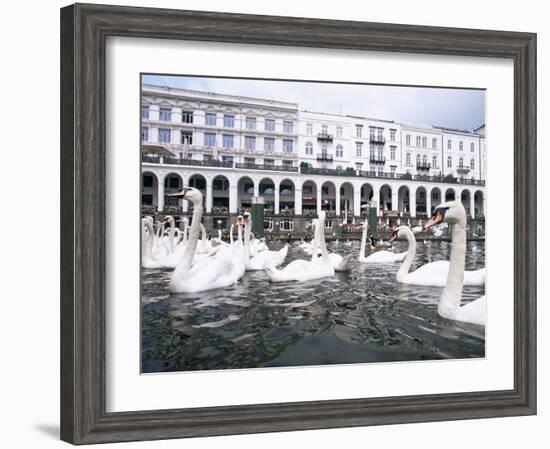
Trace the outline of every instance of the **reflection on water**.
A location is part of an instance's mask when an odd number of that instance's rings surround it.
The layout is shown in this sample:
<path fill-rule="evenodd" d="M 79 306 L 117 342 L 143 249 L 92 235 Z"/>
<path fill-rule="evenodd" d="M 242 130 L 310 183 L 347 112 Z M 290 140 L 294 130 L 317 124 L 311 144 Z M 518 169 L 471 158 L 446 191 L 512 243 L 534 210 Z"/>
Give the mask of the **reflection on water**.
<path fill-rule="evenodd" d="M 170 295 L 167 288 L 171 270 L 142 270 L 142 372 L 224 369 L 415 360 L 484 357 L 484 327 L 449 321 L 438 317 L 436 309 L 442 288 L 404 285 L 396 282 L 395 276 L 400 264 L 367 265 L 358 263 L 359 241 L 351 246 L 331 243 L 328 249 L 343 255 L 353 253 L 355 261 L 350 272 L 337 273 L 336 277 L 305 283 L 271 284 L 263 271 L 247 272 L 239 283 L 229 288 L 191 294 Z M 420 242 L 417 246 L 416 267 L 431 261 L 449 259 L 451 245 L 447 242 Z M 466 270 L 472 270 L 485 266 L 485 242 L 467 242 Z M 463 304 L 485 294 L 485 288 L 467 286 L 463 292 Z M 291 247 L 286 261 L 308 257 L 295 247 Z M 400 241 L 398 251 L 406 250 L 406 243 Z"/>

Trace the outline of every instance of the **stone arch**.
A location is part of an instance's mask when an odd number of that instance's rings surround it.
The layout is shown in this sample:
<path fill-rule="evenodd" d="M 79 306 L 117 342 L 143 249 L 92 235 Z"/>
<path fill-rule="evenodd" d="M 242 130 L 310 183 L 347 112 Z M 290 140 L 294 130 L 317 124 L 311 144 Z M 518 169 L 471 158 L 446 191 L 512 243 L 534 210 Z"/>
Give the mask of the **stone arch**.
<path fill-rule="evenodd" d="M 427 189 L 423 186 L 418 186 L 415 193 L 416 216 L 428 216 L 427 203 Z"/>
<path fill-rule="evenodd" d="M 446 202 L 448 201 L 452 201 L 456 199 L 456 192 L 454 188 L 450 187 L 446 189 L 445 193 L 445 197 L 444 201 Z"/>
<path fill-rule="evenodd" d="M 441 189 L 438 187 L 433 187 L 430 192 L 430 201 L 431 205 L 430 207 L 430 211 L 428 211 L 428 216 L 431 216 L 433 212 L 438 205 L 442 203 L 442 196 Z"/>
<path fill-rule="evenodd" d="M 244 175 L 237 179 L 237 208 L 241 214 L 245 210 L 251 207 L 252 200 L 255 194 L 257 185 L 253 179 L 249 176 Z"/>
<path fill-rule="evenodd" d="M 304 216 L 311 215 L 316 215 L 318 201 L 317 194 L 317 183 L 310 179 L 306 179 L 302 184 L 302 211 Z"/>
<path fill-rule="evenodd" d="M 141 202 L 144 213 L 150 213 L 155 211 L 158 206 L 158 185 L 159 179 L 156 173 L 152 171 L 142 171 L 141 182 Z"/>
<path fill-rule="evenodd" d="M 336 208 L 336 186 L 334 182 L 330 181 L 325 181 L 321 186 L 321 208 L 331 214 L 335 214 Z"/>
<path fill-rule="evenodd" d="M 229 212 L 230 202 L 230 190 L 231 184 L 229 178 L 224 175 L 220 174 L 215 176 L 212 180 L 212 208 L 213 213 L 222 213 L 224 214 Z"/>
<path fill-rule="evenodd" d="M 283 178 L 280 182 L 278 186 L 279 192 L 279 210 L 281 214 L 294 214 L 295 208 L 295 182 L 288 178 Z"/>
<path fill-rule="evenodd" d="M 410 207 L 411 203 L 410 198 L 411 193 L 409 187 L 406 185 L 401 185 L 398 190 L 398 200 L 397 209 L 400 214 L 405 213 L 411 213 L 411 209 Z"/>
<path fill-rule="evenodd" d="M 389 211 L 393 210 L 394 206 L 392 203 L 392 189 L 390 185 L 385 184 L 380 187 L 379 196 L 379 203 L 381 211 Z"/>

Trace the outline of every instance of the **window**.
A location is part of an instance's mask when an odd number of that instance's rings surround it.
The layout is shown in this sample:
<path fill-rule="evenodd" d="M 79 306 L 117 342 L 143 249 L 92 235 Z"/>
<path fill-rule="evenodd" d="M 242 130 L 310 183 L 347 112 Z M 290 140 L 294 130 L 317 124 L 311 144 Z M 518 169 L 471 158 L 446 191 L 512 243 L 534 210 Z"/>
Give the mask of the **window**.
<path fill-rule="evenodd" d="M 149 128 L 145 127 L 142 127 L 141 130 L 141 141 L 143 142 L 147 142 L 149 139 Z"/>
<path fill-rule="evenodd" d="M 180 142 L 185 145 L 186 141 L 188 145 L 191 145 L 193 142 L 193 135 L 192 131 L 181 131 L 181 135 Z"/>
<path fill-rule="evenodd" d="M 306 155 L 312 155 L 313 153 L 313 146 L 312 142 L 307 142 L 305 146 L 305 149 Z"/>
<path fill-rule="evenodd" d="M 416 146 L 419 147 L 421 146 L 421 138 L 420 136 L 416 136 Z"/>
<path fill-rule="evenodd" d="M 283 132 L 288 133 L 293 133 L 294 129 L 294 122 L 292 121 L 284 121 L 283 124 Z"/>
<path fill-rule="evenodd" d="M 225 134 L 223 136 L 223 148 L 228 149 L 233 149 L 234 147 L 234 137 L 233 135 Z"/>
<path fill-rule="evenodd" d="M 447 161 L 447 166 L 448 168 L 452 168 L 452 157 L 450 156 L 448 156 Z"/>
<path fill-rule="evenodd" d="M 244 159 L 244 163 L 248 165 L 255 165 L 256 160 L 254 159 L 256 158 L 245 157 Z"/>
<path fill-rule="evenodd" d="M 432 149 L 437 149 L 437 138 L 432 138 Z"/>
<path fill-rule="evenodd" d="M 209 147 L 213 147 L 216 146 L 216 134 L 214 133 L 205 133 L 204 136 L 204 145 Z"/>
<path fill-rule="evenodd" d="M 165 108 L 160 108 L 159 113 L 159 120 L 162 121 L 171 121 L 171 109 Z"/>
<path fill-rule="evenodd" d="M 229 163 L 233 163 L 234 158 L 232 157 L 234 156 L 222 156 L 222 162 Z"/>
<path fill-rule="evenodd" d="M 209 126 L 216 126 L 216 114 L 214 113 L 206 113 L 205 116 L 205 124 Z"/>
<path fill-rule="evenodd" d="M 437 167 L 437 156 L 433 156 L 432 159 L 432 167 Z"/>
<path fill-rule="evenodd" d="M 475 151 L 475 147 L 473 142 L 471 143 L 470 144 L 470 151 L 473 152 Z"/>
<path fill-rule="evenodd" d="M 264 230 L 267 231 L 273 231 L 273 219 L 271 218 L 265 218 L 264 221 Z"/>
<path fill-rule="evenodd" d="M 459 144 L 459 150 L 462 151 L 463 151 L 463 141 L 460 141 Z"/>
<path fill-rule="evenodd" d="M 427 166 L 427 155 L 423 155 L 422 158 L 422 163 L 425 165 L 423 166 Z"/>
<path fill-rule="evenodd" d="M 313 125 L 311 123 L 307 123 L 306 128 L 306 134 L 308 135 L 312 135 L 313 131 Z"/>
<path fill-rule="evenodd" d="M 275 120 L 273 119 L 265 119 L 265 130 L 268 131 L 275 131 Z"/>
<path fill-rule="evenodd" d="M 378 150 L 378 159 L 381 160 L 382 160 L 383 156 L 383 147 L 379 147 Z"/>
<path fill-rule="evenodd" d="M 411 144 L 411 137 L 410 135 L 406 135 L 406 145 L 410 146 Z"/>
<path fill-rule="evenodd" d="M 451 150 L 452 148 L 452 141 L 449 139 L 447 142 L 447 149 Z"/>
<path fill-rule="evenodd" d="M 293 231 L 294 227 L 294 223 L 292 219 L 281 219 L 280 224 L 280 230 L 283 231 Z"/>
<path fill-rule="evenodd" d="M 264 151 L 271 152 L 273 152 L 275 147 L 275 139 L 273 138 L 264 138 Z"/>
<path fill-rule="evenodd" d="M 416 157 L 416 164 L 419 165 L 420 165 L 421 159 L 421 158 L 420 154 L 417 154 Z"/>
<path fill-rule="evenodd" d="M 470 169 L 473 170 L 475 169 L 475 162 L 473 158 L 470 161 Z"/>
<path fill-rule="evenodd" d="M 422 146 L 423 148 L 427 148 L 427 137 L 422 137 Z"/>
<path fill-rule="evenodd" d="M 159 129 L 158 132 L 158 141 L 161 143 L 170 143 L 171 141 L 171 130 L 169 129 Z"/>
<path fill-rule="evenodd" d="M 328 144 L 324 143 L 322 145 L 321 151 L 324 156 L 328 155 L 327 154 L 327 145 Z"/>
<path fill-rule="evenodd" d="M 254 117 L 246 117 L 245 121 L 245 125 L 246 129 L 252 130 L 256 129 L 256 118 Z"/>
<path fill-rule="evenodd" d="M 396 147 L 394 146 L 390 146 L 390 158 L 391 160 L 395 160 L 396 156 Z"/>
<path fill-rule="evenodd" d="M 269 167 L 273 167 L 274 165 L 274 159 L 264 159 L 264 165 Z"/>
<path fill-rule="evenodd" d="M 393 142 L 395 141 L 396 134 L 396 130 L 394 129 L 390 129 L 390 141 Z"/>
<path fill-rule="evenodd" d="M 340 126 L 339 125 L 336 129 L 336 137 L 338 138 L 342 138 L 343 134 L 343 128 Z"/>
<path fill-rule="evenodd" d="M 362 136 L 363 126 L 361 125 L 356 125 L 356 137 L 357 137 L 361 138 Z"/>
<path fill-rule="evenodd" d="M 143 176 L 143 187 L 153 187 L 154 183 L 153 176 L 151 175 L 147 175 L 147 174 Z"/>
<path fill-rule="evenodd" d="M 235 126 L 235 122 L 234 124 L 235 117 L 232 115 L 224 115 L 224 117 L 223 126 L 227 128 L 234 128 Z"/>
<path fill-rule="evenodd" d="M 283 152 L 286 153 L 292 153 L 293 151 L 293 140 L 283 139 Z"/>
<path fill-rule="evenodd" d="M 396 169 L 397 167 L 393 165 L 391 167 L 390 165 L 390 170 L 392 177 L 394 177 L 396 172 Z"/>
<path fill-rule="evenodd" d="M 411 153 L 406 153 L 406 165 L 411 165 Z"/>
<path fill-rule="evenodd" d="M 375 157 L 375 146 L 371 144 L 369 150 L 369 155 L 371 159 L 374 159 Z"/>
<path fill-rule="evenodd" d="M 461 156 L 459 159 L 459 168 L 463 168 L 463 159 Z"/>
<path fill-rule="evenodd" d="M 356 157 L 361 157 L 362 155 L 362 146 L 363 146 L 362 142 L 356 142 Z"/>
<path fill-rule="evenodd" d="M 336 157 L 343 157 L 343 146 L 341 145 L 337 145 L 336 148 L 336 153 L 335 151 Z"/>
<path fill-rule="evenodd" d="M 182 122 L 185 123 L 193 123 L 193 112 L 191 111 L 182 111 Z"/>
<path fill-rule="evenodd" d="M 141 118 L 144 119 L 149 119 L 149 106 L 141 106 Z"/>
<path fill-rule="evenodd" d="M 331 230 L 333 228 L 333 224 L 332 220 L 328 219 L 329 220 L 325 220 L 324 225 L 325 229 L 327 230 Z"/>
<path fill-rule="evenodd" d="M 255 149 L 256 147 L 256 138 L 253 136 L 245 136 L 245 149 L 249 151 L 251 151 Z"/>

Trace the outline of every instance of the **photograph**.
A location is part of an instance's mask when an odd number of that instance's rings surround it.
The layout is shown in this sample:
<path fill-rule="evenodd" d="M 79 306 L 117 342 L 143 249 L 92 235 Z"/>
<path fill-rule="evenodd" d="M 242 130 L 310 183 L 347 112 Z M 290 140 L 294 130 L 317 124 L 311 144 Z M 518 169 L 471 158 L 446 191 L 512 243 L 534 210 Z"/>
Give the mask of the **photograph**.
<path fill-rule="evenodd" d="M 141 373 L 442 360 L 485 357 L 486 298 L 485 293 L 486 155 L 485 90 L 455 87 L 378 85 L 291 80 L 228 78 L 141 73 L 140 121 L 141 187 Z"/>

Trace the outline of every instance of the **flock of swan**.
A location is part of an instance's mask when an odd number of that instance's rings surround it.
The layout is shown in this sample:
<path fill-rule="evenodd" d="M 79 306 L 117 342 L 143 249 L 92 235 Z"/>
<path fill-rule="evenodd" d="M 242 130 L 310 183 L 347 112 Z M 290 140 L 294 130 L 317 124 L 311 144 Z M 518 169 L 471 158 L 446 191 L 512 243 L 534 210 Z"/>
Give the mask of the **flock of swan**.
<path fill-rule="evenodd" d="M 142 268 L 173 268 L 169 283 L 169 290 L 174 293 L 203 291 L 227 287 L 236 283 L 243 277 L 246 271 L 264 270 L 271 282 L 305 282 L 335 276 L 335 272 L 351 270 L 351 255 L 343 256 L 327 251 L 324 228 L 325 212 L 321 211 L 318 217 L 310 222 L 315 234 L 312 241 L 299 243 L 298 248 L 308 255 L 308 259 L 298 259 L 284 265 L 288 252 L 288 244 L 278 251 L 270 250 L 263 239 L 254 238 L 251 232 L 252 219 L 249 213 L 241 214 L 231 226 L 229 244 L 221 239 L 221 230 L 217 238 L 207 239 L 205 229 L 201 222 L 203 211 L 203 194 L 193 187 L 184 187 L 180 192 L 172 194 L 193 204 L 193 213 L 190 227 L 187 217 L 183 219 L 183 231 L 176 228 L 174 218 L 169 216 L 155 228 L 152 217 L 143 217 L 142 222 Z M 408 243 L 408 250 L 400 253 L 382 250 L 365 257 L 368 224 L 363 222 L 361 243 L 358 261 L 362 263 L 401 263 L 395 279 L 400 283 L 427 286 L 444 287 L 437 309 L 440 316 L 451 320 L 486 325 L 486 300 L 485 295 L 461 307 L 463 285 L 485 285 L 485 268 L 474 271 L 465 271 L 466 239 L 466 213 L 460 200 L 439 204 L 432 217 L 424 226 L 424 230 L 440 223 L 452 224 L 452 249 L 449 261 L 439 261 L 428 263 L 410 273 L 410 268 L 415 258 L 416 250 L 416 240 L 412 229 L 406 226 L 399 226 L 393 232 L 390 242 L 396 239 L 405 239 Z M 233 240 L 233 232 L 237 226 L 237 239 Z"/>

